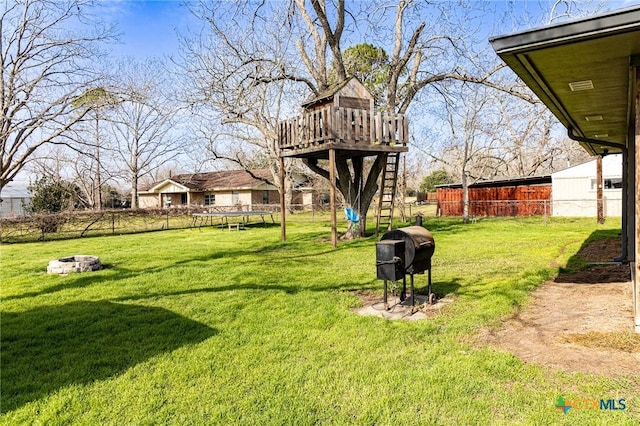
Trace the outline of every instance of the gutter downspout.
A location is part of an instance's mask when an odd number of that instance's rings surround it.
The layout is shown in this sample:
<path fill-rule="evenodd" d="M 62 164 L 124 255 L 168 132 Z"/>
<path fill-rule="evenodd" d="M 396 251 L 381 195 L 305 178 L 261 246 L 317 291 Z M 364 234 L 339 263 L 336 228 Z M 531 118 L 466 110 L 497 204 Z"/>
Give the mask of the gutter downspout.
<path fill-rule="evenodd" d="M 572 140 L 578 142 L 586 143 L 590 145 L 598 145 L 616 148 L 618 149 L 627 150 L 626 146 L 623 146 L 609 142 L 605 141 L 578 136 L 573 133 L 574 129 L 571 127 L 569 127 L 567 133 L 568 137 Z M 605 152 L 602 156 L 608 155 L 608 152 Z M 591 147 L 594 155 L 596 151 Z"/>
<path fill-rule="evenodd" d="M 571 140 L 588 144 L 591 148 L 594 155 L 596 152 L 592 145 L 597 145 L 617 148 L 622 150 L 623 156 L 623 162 L 628 154 L 628 150 L 627 146 L 621 146 L 618 144 L 614 144 L 610 142 L 578 136 L 574 134 L 574 129 L 571 127 L 567 127 L 567 135 Z M 621 254 L 613 259 L 615 262 L 623 262 L 628 259 L 628 252 L 627 221 L 626 209 L 623 208 L 621 239 Z M 623 207 L 627 204 L 628 193 L 624 189 L 626 186 L 627 175 L 623 173 Z M 602 156 L 603 157 L 609 154 L 606 149 Z"/>

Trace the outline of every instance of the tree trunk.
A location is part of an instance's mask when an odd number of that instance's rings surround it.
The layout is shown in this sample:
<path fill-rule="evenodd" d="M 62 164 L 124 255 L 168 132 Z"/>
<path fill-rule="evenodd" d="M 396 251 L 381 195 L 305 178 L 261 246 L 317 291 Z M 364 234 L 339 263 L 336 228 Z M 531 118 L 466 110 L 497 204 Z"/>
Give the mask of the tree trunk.
<path fill-rule="evenodd" d="M 294 213 L 293 200 L 293 187 L 292 182 L 290 176 L 286 175 L 285 176 L 285 189 L 284 187 L 285 195 L 285 208 L 288 212 L 292 214 Z"/>
<path fill-rule="evenodd" d="M 131 202 L 131 209 L 135 209 L 139 208 L 138 191 L 139 171 L 135 166 L 131 171 L 131 183 L 132 187 L 131 196 L 132 197 Z M 137 164 L 137 156 L 134 155 L 134 164 Z M 162 207 L 162 203 L 161 205 L 160 207 Z"/>
<path fill-rule="evenodd" d="M 278 187 L 279 194 L 284 193 L 284 207 L 286 212 L 290 213 L 294 213 L 293 198 L 293 181 L 291 175 L 291 164 L 286 160 L 279 164 L 284 164 L 282 169 L 278 166 L 278 162 L 274 161 L 270 163 L 270 169 L 274 180 L 274 184 Z M 281 187 L 280 182 L 280 178 L 281 174 L 284 174 L 284 187 Z M 242 165 L 244 169 L 248 166 Z"/>
<path fill-rule="evenodd" d="M 462 177 L 462 181 L 463 203 L 463 223 L 469 223 L 469 191 L 468 187 L 467 174 L 463 170 Z"/>
<path fill-rule="evenodd" d="M 356 212 L 360 219 L 357 227 L 350 228 L 341 238 L 344 239 L 353 239 L 361 236 L 365 236 L 366 226 L 366 217 L 372 201 L 378 189 L 378 179 L 383 169 L 386 162 L 387 154 L 381 154 L 377 156 L 364 181 L 364 159 L 361 157 L 352 158 L 350 162 L 348 157 L 338 152 L 336 156 L 336 168 L 337 172 L 336 187 L 345 199 L 345 207 L 350 207 Z M 316 159 L 305 159 L 304 162 L 310 169 L 329 181 L 329 171 L 319 166 Z"/>
<path fill-rule="evenodd" d="M 96 113 L 95 121 L 96 141 L 96 173 L 95 204 L 94 208 L 98 207 L 97 210 L 102 210 L 102 203 L 103 205 L 101 186 L 102 188 L 101 171 L 100 148 L 99 120 L 98 114 Z"/>
<path fill-rule="evenodd" d="M 135 209 L 139 208 L 138 197 L 138 177 L 135 173 L 132 177 L 132 187 L 131 198 L 132 196 L 131 203 L 131 209 Z"/>

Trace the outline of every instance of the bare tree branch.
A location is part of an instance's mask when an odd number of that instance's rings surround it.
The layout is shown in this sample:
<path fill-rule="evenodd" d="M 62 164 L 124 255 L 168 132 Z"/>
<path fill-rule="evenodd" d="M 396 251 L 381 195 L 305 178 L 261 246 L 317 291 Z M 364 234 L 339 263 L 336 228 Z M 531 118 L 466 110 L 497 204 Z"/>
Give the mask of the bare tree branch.
<path fill-rule="evenodd" d="M 137 62 L 129 58 L 119 64 L 117 74 L 121 85 L 119 89 L 120 102 L 114 107 L 109 123 L 114 142 L 112 152 L 123 173 L 127 175 L 132 191 L 132 207 L 138 207 L 138 187 L 141 176 L 154 170 L 176 156 L 182 147 L 182 141 L 170 138 L 171 132 L 178 110 L 172 101 L 163 96 L 162 88 L 168 84 L 157 71 L 160 65 L 152 60 Z"/>
<path fill-rule="evenodd" d="M 83 0 L 50 1 L 46 0 L 26 0 L 19 2 L 9 2 L 0 16 L 0 27 L 2 31 L 0 42 L 0 71 L 2 75 L 0 86 L 0 108 L 2 115 L 0 129 L 0 190 L 21 171 L 39 149 L 47 144 L 58 143 L 58 139 L 84 118 L 89 109 L 75 109 L 73 102 L 85 88 L 91 86 L 99 77 L 91 65 L 100 54 L 98 48 L 100 44 L 112 40 L 114 36 L 113 30 L 85 14 L 85 10 L 92 2 Z M 85 23 L 85 28 L 79 28 L 75 21 Z"/>

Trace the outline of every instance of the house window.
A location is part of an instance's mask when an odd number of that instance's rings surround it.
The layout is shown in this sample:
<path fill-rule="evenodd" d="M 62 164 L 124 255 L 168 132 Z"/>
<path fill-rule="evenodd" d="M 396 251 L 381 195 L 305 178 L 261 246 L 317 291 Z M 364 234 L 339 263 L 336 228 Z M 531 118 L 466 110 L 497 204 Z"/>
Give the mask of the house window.
<path fill-rule="evenodd" d="M 269 191 L 267 190 L 263 190 L 262 193 L 262 204 L 269 204 Z"/>
<path fill-rule="evenodd" d="M 605 179 L 604 182 L 604 189 L 618 189 L 622 188 L 622 178 L 613 178 L 611 179 Z"/>
<path fill-rule="evenodd" d="M 232 204 L 234 205 L 239 204 L 239 192 L 237 191 L 232 191 Z"/>
<path fill-rule="evenodd" d="M 603 180 L 603 189 L 618 189 L 622 188 L 622 178 L 608 178 Z M 594 191 L 597 189 L 596 186 L 596 179 L 591 179 L 591 190 Z"/>
<path fill-rule="evenodd" d="M 204 197 L 204 205 L 206 206 L 215 205 L 215 194 L 205 194 Z"/>
<path fill-rule="evenodd" d="M 181 196 L 181 203 L 182 205 L 186 205 L 188 201 L 188 198 L 186 193 L 182 193 Z"/>

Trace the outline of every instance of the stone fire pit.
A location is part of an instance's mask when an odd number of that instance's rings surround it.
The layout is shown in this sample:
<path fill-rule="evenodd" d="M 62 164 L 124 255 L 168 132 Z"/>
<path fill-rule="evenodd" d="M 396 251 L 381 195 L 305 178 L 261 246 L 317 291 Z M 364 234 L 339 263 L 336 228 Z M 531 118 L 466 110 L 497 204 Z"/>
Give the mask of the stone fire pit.
<path fill-rule="evenodd" d="M 98 257 L 85 255 L 77 255 L 69 257 L 62 258 L 55 260 L 51 260 L 47 268 L 47 273 L 52 274 L 67 274 L 73 272 L 88 272 L 102 269 L 103 267 Z"/>

